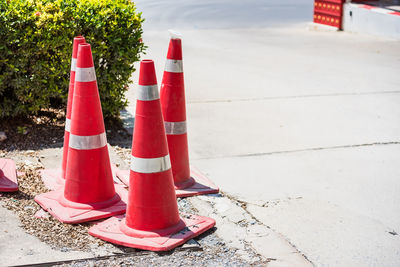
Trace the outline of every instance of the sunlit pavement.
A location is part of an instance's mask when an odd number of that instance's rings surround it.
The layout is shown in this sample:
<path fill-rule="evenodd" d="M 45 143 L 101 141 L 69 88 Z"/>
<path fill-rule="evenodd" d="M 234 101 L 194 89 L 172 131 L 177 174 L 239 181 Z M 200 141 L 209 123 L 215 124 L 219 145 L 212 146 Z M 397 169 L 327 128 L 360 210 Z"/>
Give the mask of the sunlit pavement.
<path fill-rule="evenodd" d="M 144 58 L 155 59 L 159 84 L 161 80 L 169 38 L 167 29 L 172 28 L 183 33 L 184 64 L 191 162 L 207 174 L 224 192 L 249 203 L 246 208 L 258 219 L 283 235 L 316 266 L 397 266 L 400 262 L 400 104 L 400 42 L 367 35 L 309 30 L 308 24 L 312 17 L 313 1 L 205 1 L 138 1 L 138 7 L 146 21 L 144 25 L 144 42 L 149 47 Z M 128 109 L 133 112 L 135 97 L 134 84 L 127 95 L 132 104 Z"/>

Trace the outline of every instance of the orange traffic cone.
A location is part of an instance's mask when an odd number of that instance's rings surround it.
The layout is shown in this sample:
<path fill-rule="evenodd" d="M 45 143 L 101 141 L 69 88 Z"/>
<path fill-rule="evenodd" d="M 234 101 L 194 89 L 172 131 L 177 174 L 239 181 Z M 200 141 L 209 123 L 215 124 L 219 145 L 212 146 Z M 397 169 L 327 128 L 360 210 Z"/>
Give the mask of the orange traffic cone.
<path fill-rule="evenodd" d="M 188 145 L 186 119 L 186 111 L 184 82 L 181 39 L 179 34 L 171 32 L 171 36 L 163 78 L 160 92 L 162 109 L 167 137 L 175 188 L 177 197 L 185 197 L 204 194 L 219 193 L 219 188 L 197 169 L 189 165 Z M 124 184 L 129 185 L 129 171 L 123 170 L 117 170 L 116 173 L 118 177 Z"/>
<path fill-rule="evenodd" d="M 187 132 L 185 94 L 183 69 L 182 44 L 180 35 L 171 31 L 171 35 L 160 93 L 160 97 L 170 156 L 175 187 L 177 196 L 182 197 L 205 194 L 218 193 L 220 189 L 205 176 L 201 172 L 189 165 L 189 160 Z"/>
<path fill-rule="evenodd" d="M 138 96 L 136 108 L 135 124 L 133 136 L 129 197 L 126 217 L 114 217 L 99 223 L 89 229 L 90 234 L 110 242 L 130 247 L 156 251 L 169 250 L 179 245 L 213 227 L 215 223 L 214 219 L 192 215 L 179 216 L 176 198 L 174 190 L 172 173 L 160 104 L 153 60 L 142 60 L 140 67 Z"/>
<path fill-rule="evenodd" d="M 77 223 L 105 218 L 110 216 L 125 213 L 126 205 L 127 190 L 118 185 L 114 186 L 101 107 L 90 45 L 86 44 L 79 44 L 78 51 L 74 95 L 72 106 L 71 129 L 69 143 L 65 186 L 58 190 L 42 194 L 35 197 L 35 201 L 39 203 L 43 208 L 59 220 L 66 223 Z"/>
<path fill-rule="evenodd" d="M 40 170 L 42 180 L 47 188 L 54 190 L 61 187 L 65 182 L 66 164 L 67 160 L 69 139 L 71 123 L 71 113 L 73 98 L 75 79 L 76 62 L 78 49 L 78 45 L 85 42 L 85 37 L 81 36 L 74 37 L 73 44 L 70 75 L 70 79 L 68 97 L 66 119 L 65 126 L 64 141 L 63 152 L 62 165 L 62 169 L 46 169 Z"/>
<path fill-rule="evenodd" d="M 11 192 L 18 191 L 18 186 L 17 177 L 16 166 L 14 161 L 10 159 L 0 159 L 0 192 Z"/>

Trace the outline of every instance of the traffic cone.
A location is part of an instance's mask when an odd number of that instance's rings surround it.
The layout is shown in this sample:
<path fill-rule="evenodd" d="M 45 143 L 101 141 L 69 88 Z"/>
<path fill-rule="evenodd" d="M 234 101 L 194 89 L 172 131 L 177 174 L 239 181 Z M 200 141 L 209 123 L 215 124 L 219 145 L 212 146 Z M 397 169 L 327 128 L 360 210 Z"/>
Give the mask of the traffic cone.
<path fill-rule="evenodd" d="M 66 172 L 66 183 L 61 189 L 36 196 L 35 201 L 60 221 L 67 223 L 77 223 L 105 218 L 110 216 L 124 213 L 126 209 L 127 191 L 122 186 L 114 185 L 113 180 L 101 107 L 90 45 L 85 43 L 78 46 L 77 65 L 76 69 L 75 84 L 72 107 L 71 125 Z"/>
<path fill-rule="evenodd" d="M 160 92 L 162 111 L 165 122 L 165 126 L 171 162 L 175 188 L 177 197 L 185 197 L 204 194 L 219 193 L 219 188 L 196 168 L 189 165 L 188 145 L 186 119 L 186 110 L 185 97 L 181 39 L 179 34 L 174 32 L 170 31 L 171 35 L 165 68 Z M 129 185 L 129 171 L 123 170 L 117 170 L 116 175 L 124 184 Z"/>
<path fill-rule="evenodd" d="M 14 161 L 10 159 L 0 159 L 0 192 L 11 192 L 18 191 L 18 186 L 17 177 L 16 166 Z"/>
<path fill-rule="evenodd" d="M 64 141 L 62 163 L 61 169 L 46 169 L 40 170 L 42 180 L 47 188 L 54 190 L 61 187 L 65 182 L 65 178 L 68 150 L 69 139 L 71 123 L 71 113 L 73 98 L 75 79 L 76 62 L 78 49 L 78 45 L 85 42 L 85 38 L 82 36 L 76 36 L 73 41 L 72 57 L 71 61 L 70 78 L 68 97 L 66 119 L 65 126 Z"/>
<path fill-rule="evenodd" d="M 187 130 L 185 95 L 183 67 L 182 46 L 181 36 L 177 33 L 170 31 L 171 35 L 160 93 L 161 104 L 169 150 L 176 193 L 178 196 L 183 197 L 205 194 L 218 193 L 220 189 L 198 170 L 189 165 L 189 160 Z"/>
<path fill-rule="evenodd" d="M 177 202 L 174 190 L 172 173 L 160 104 L 153 60 L 143 60 L 140 65 L 139 84 L 136 109 L 135 124 L 133 136 L 128 206 L 126 216 L 113 217 L 103 222 L 98 223 L 89 229 L 90 234 L 101 239 L 117 244 L 130 247 L 155 251 L 169 250 L 206 231 L 215 225 L 215 221 L 210 218 L 192 215 L 179 216 Z"/>

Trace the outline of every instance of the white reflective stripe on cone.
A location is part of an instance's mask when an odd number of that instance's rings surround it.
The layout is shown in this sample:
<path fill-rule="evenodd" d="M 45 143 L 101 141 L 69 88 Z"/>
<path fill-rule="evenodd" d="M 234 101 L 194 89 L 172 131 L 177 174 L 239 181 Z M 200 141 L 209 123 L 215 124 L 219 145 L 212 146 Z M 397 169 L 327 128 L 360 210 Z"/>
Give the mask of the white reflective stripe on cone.
<path fill-rule="evenodd" d="M 156 173 L 165 171 L 170 169 L 171 168 L 171 164 L 169 155 L 165 155 L 167 156 L 156 158 L 140 158 L 132 156 L 131 157 L 131 164 L 130 166 L 132 171 L 139 173 Z"/>
<path fill-rule="evenodd" d="M 101 133 L 103 134 L 88 136 L 80 136 L 72 134 L 70 134 L 69 141 L 69 147 L 72 148 L 80 150 L 89 150 L 94 149 L 101 148 L 107 145 L 106 133 Z"/>
<path fill-rule="evenodd" d="M 138 86 L 137 95 L 137 99 L 143 101 L 150 101 L 159 99 L 158 85 L 140 85 Z"/>
<path fill-rule="evenodd" d="M 94 67 L 84 68 L 76 67 L 76 71 L 75 80 L 77 82 L 89 82 L 96 81 L 96 75 Z"/>
<path fill-rule="evenodd" d="M 67 118 L 66 117 L 65 127 L 65 131 L 70 132 L 71 128 L 71 120 Z"/>
<path fill-rule="evenodd" d="M 164 123 L 167 136 L 168 135 L 176 135 L 185 134 L 187 131 L 186 121 L 176 122 L 169 122 L 165 121 Z"/>
<path fill-rule="evenodd" d="M 182 73 L 183 71 L 183 65 L 182 60 L 167 59 L 166 62 L 165 67 L 165 71 L 169 72 L 178 73 Z"/>
<path fill-rule="evenodd" d="M 77 59 L 75 58 L 71 58 L 71 71 L 76 71 L 76 65 Z"/>

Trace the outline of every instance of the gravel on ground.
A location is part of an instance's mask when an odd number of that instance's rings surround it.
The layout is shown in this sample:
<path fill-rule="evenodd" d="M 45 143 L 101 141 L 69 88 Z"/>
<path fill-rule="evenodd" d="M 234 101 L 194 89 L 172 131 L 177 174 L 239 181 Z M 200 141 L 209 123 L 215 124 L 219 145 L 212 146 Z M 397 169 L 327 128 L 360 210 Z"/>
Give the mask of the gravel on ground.
<path fill-rule="evenodd" d="M 38 151 L 45 148 L 60 148 L 63 144 L 65 113 L 61 110 L 50 109 L 41 111 L 37 116 L 33 116 L 27 120 L 16 120 L 5 122 L 0 122 L 0 129 L 7 134 L 7 139 L 0 143 L 0 157 L 12 158 L 16 161 L 18 172 L 19 192 L 0 193 L 0 204 L 13 212 L 18 216 L 23 230 L 48 244 L 54 249 L 65 251 L 75 250 L 92 252 L 95 257 L 99 256 L 129 253 L 126 257 L 114 257 L 100 260 L 94 259 L 65 264 L 62 266 L 129 266 L 134 265 L 157 266 L 265 266 L 268 261 L 264 260 L 249 247 L 246 251 L 246 255 L 229 246 L 214 233 L 216 228 L 210 230 L 195 239 L 200 245 L 200 249 L 175 250 L 159 253 L 152 252 L 144 253 L 140 250 L 115 245 L 90 236 L 87 232 L 92 223 L 85 223 L 73 225 L 61 223 L 50 215 L 35 219 L 34 214 L 42 208 L 34 201 L 34 196 L 48 191 L 42 182 L 39 172 L 43 167 Z M 125 131 L 119 122 L 110 122 L 106 125 L 108 141 L 121 159 L 129 162 L 131 140 L 132 136 Z M 182 198 L 177 200 L 180 212 L 197 214 L 198 212 L 187 199 Z"/>

